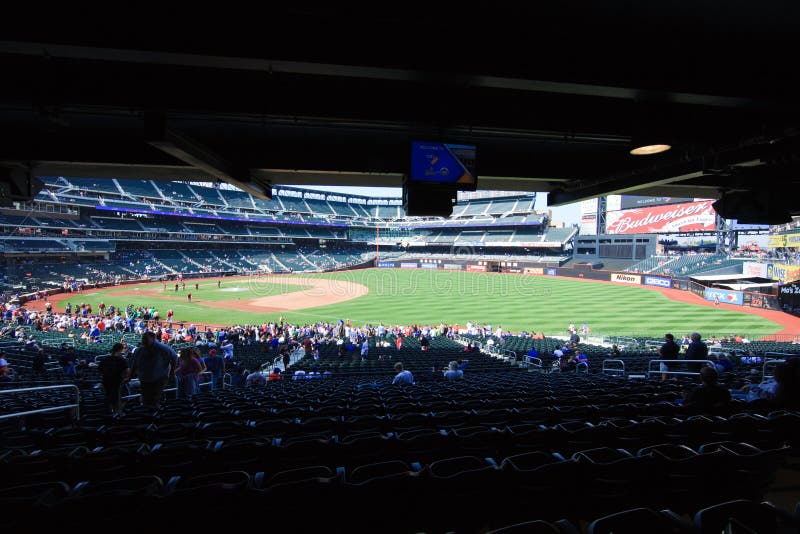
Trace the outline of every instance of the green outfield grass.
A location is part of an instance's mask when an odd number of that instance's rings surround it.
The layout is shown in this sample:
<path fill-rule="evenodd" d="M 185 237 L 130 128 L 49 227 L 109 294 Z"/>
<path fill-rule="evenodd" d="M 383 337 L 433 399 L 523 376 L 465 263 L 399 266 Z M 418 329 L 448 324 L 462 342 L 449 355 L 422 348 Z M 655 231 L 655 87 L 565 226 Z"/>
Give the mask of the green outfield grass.
<path fill-rule="evenodd" d="M 281 313 L 287 321 L 299 323 L 348 319 L 358 324 L 383 322 L 389 324 L 489 323 L 513 331 L 527 330 L 555 334 L 563 333 L 570 321 L 578 325 L 587 322 L 595 335 L 630 334 L 661 336 L 669 330 L 677 335 L 699 330 L 703 335 L 740 333 L 755 337 L 781 331 L 782 326 L 759 316 L 743 312 L 672 301 L 657 291 L 629 286 L 551 277 L 439 271 L 366 269 L 339 273 L 295 275 L 308 278 L 334 278 L 362 284 L 369 288 L 368 295 L 337 304 Z M 200 281 L 200 291 L 194 291 L 194 282 L 187 283 L 187 290 L 178 292 L 179 301 L 156 298 L 114 297 L 115 289 L 74 298 L 73 303 L 82 299 L 95 306 L 102 300 L 108 305 L 155 305 L 164 315 L 168 308 L 174 309 L 176 319 L 198 323 L 230 324 L 255 323 L 277 318 L 277 314 L 262 314 L 223 309 L 213 304 L 218 301 L 256 298 L 302 290 L 303 286 L 268 284 L 255 280 L 223 280 L 222 290 L 216 289 L 216 281 Z M 185 294 L 191 288 L 196 303 L 185 302 Z M 169 297 L 177 296 L 168 284 L 168 290 L 160 293 Z"/>

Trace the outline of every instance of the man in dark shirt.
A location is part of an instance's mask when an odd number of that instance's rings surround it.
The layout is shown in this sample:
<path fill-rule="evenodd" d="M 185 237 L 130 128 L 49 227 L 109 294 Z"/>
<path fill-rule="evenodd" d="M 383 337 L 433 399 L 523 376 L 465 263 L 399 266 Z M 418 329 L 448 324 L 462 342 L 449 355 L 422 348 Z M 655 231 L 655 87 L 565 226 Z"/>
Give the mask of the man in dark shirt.
<path fill-rule="evenodd" d="M 661 360 L 677 360 L 680 348 L 674 341 L 674 337 L 670 332 L 665 335 L 665 343 L 660 347 L 658 353 Z M 667 363 L 661 362 L 660 365 L 660 369 L 662 373 L 662 381 L 667 379 L 668 375 L 666 374 L 670 369 Z"/>
<path fill-rule="evenodd" d="M 160 404 L 163 391 L 168 382 L 174 380 L 178 361 L 177 353 L 169 346 L 157 341 L 155 333 L 147 330 L 142 336 L 142 343 L 135 353 L 133 375 L 137 376 L 140 380 L 142 405 L 158 408 Z"/>
<path fill-rule="evenodd" d="M 685 360 L 704 360 L 708 358 L 708 348 L 706 344 L 701 341 L 701 335 L 695 332 L 691 334 L 691 341 L 687 349 L 685 356 Z M 687 365 L 690 372 L 700 372 L 700 371 L 704 364 L 700 363 L 691 363 Z"/>
<path fill-rule="evenodd" d="M 732 399 L 729 391 L 717 383 L 718 375 L 717 371 L 712 367 L 703 367 L 700 372 L 702 384 L 690 392 L 687 396 L 685 406 L 700 412 L 708 412 L 713 410 L 714 408 L 723 407 Z"/>
<path fill-rule="evenodd" d="M 112 413 L 118 413 L 121 409 L 121 387 L 124 382 L 127 382 L 130 376 L 130 369 L 127 361 L 123 354 L 125 347 L 120 343 L 116 343 L 112 348 L 109 356 L 102 359 L 98 365 L 102 378 L 103 389 L 104 389 L 107 403 Z"/>

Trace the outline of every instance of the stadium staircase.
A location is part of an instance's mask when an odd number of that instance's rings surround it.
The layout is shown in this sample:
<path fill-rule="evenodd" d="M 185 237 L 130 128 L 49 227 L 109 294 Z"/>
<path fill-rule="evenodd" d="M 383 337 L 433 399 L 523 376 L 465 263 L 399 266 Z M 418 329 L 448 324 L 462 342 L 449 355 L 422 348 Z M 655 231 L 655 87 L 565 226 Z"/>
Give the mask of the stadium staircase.
<path fill-rule="evenodd" d="M 157 192 L 162 200 L 168 202 L 172 203 L 172 199 L 168 198 L 164 193 L 162 189 L 159 187 L 155 181 L 151 181 L 154 188 Z"/>
<path fill-rule="evenodd" d="M 255 268 L 258 268 L 258 264 L 252 261 L 243 254 L 242 253 L 237 251 L 238 256 L 240 257 L 242 261 L 251 266 Z"/>
<path fill-rule="evenodd" d="M 289 271 L 290 270 L 285 264 L 280 261 L 274 253 L 270 253 L 270 258 L 285 271 Z"/>
<path fill-rule="evenodd" d="M 167 272 L 171 274 L 177 274 L 178 271 L 169 266 L 155 257 L 152 258 L 153 263 L 154 263 L 163 269 Z"/>
<path fill-rule="evenodd" d="M 202 264 L 196 261 L 182 251 L 178 249 L 176 249 L 176 250 L 182 257 L 186 262 L 195 266 L 199 268 L 198 269 L 202 270 L 204 267 Z"/>
<path fill-rule="evenodd" d="M 121 195 L 132 196 L 125 192 L 125 191 L 117 179 L 112 179 L 112 183 L 113 183 L 120 193 Z"/>
<path fill-rule="evenodd" d="M 318 270 L 321 268 L 320 267 L 311 261 L 307 256 L 302 253 L 298 252 L 298 256 L 306 263 L 311 266 L 314 270 Z"/>
<path fill-rule="evenodd" d="M 127 267 L 121 265 L 117 265 L 115 266 L 134 277 L 138 277 L 141 275 L 135 271 Z"/>
<path fill-rule="evenodd" d="M 240 267 L 218 256 L 211 251 L 208 251 L 209 256 L 217 262 L 222 265 L 234 270 L 239 270 Z"/>

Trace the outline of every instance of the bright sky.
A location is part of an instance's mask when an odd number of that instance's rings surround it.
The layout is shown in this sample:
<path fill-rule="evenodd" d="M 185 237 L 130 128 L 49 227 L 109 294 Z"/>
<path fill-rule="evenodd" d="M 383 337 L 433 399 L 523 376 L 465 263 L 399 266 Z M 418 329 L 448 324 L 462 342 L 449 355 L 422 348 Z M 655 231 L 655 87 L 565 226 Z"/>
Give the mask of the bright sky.
<path fill-rule="evenodd" d="M 401 188 L 387 187 L 361 187 L 339 186 L 323 186 L 303 186 L 311 189 L 335 193 L 360 195 L 374 197 L 386 197 L 399 198 L 402 194 Z M 562 207 L 552 208 L 553 216 L 553 221 L 563 222 L 568 225 L 572 224 L 576 224 L 580 222 L 580 207 L 579 202 Z M 547 193 L 538 193 L 535 208 L 537 210 L 543 210 L 548 209 L 546 205 Z"/>

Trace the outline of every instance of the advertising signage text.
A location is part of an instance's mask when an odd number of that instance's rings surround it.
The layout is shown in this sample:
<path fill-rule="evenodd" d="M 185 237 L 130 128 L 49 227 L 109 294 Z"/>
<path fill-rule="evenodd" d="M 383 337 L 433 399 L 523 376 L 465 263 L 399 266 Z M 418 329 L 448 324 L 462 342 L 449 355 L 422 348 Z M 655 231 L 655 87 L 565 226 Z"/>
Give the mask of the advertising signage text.
<path fill-rule="evenodd" d="M 672 288 L 672 280 L 669 278 L 650 276 L 645 276 L 644 281 L 645 285 L 661 287 L 666 288 Z"/>

